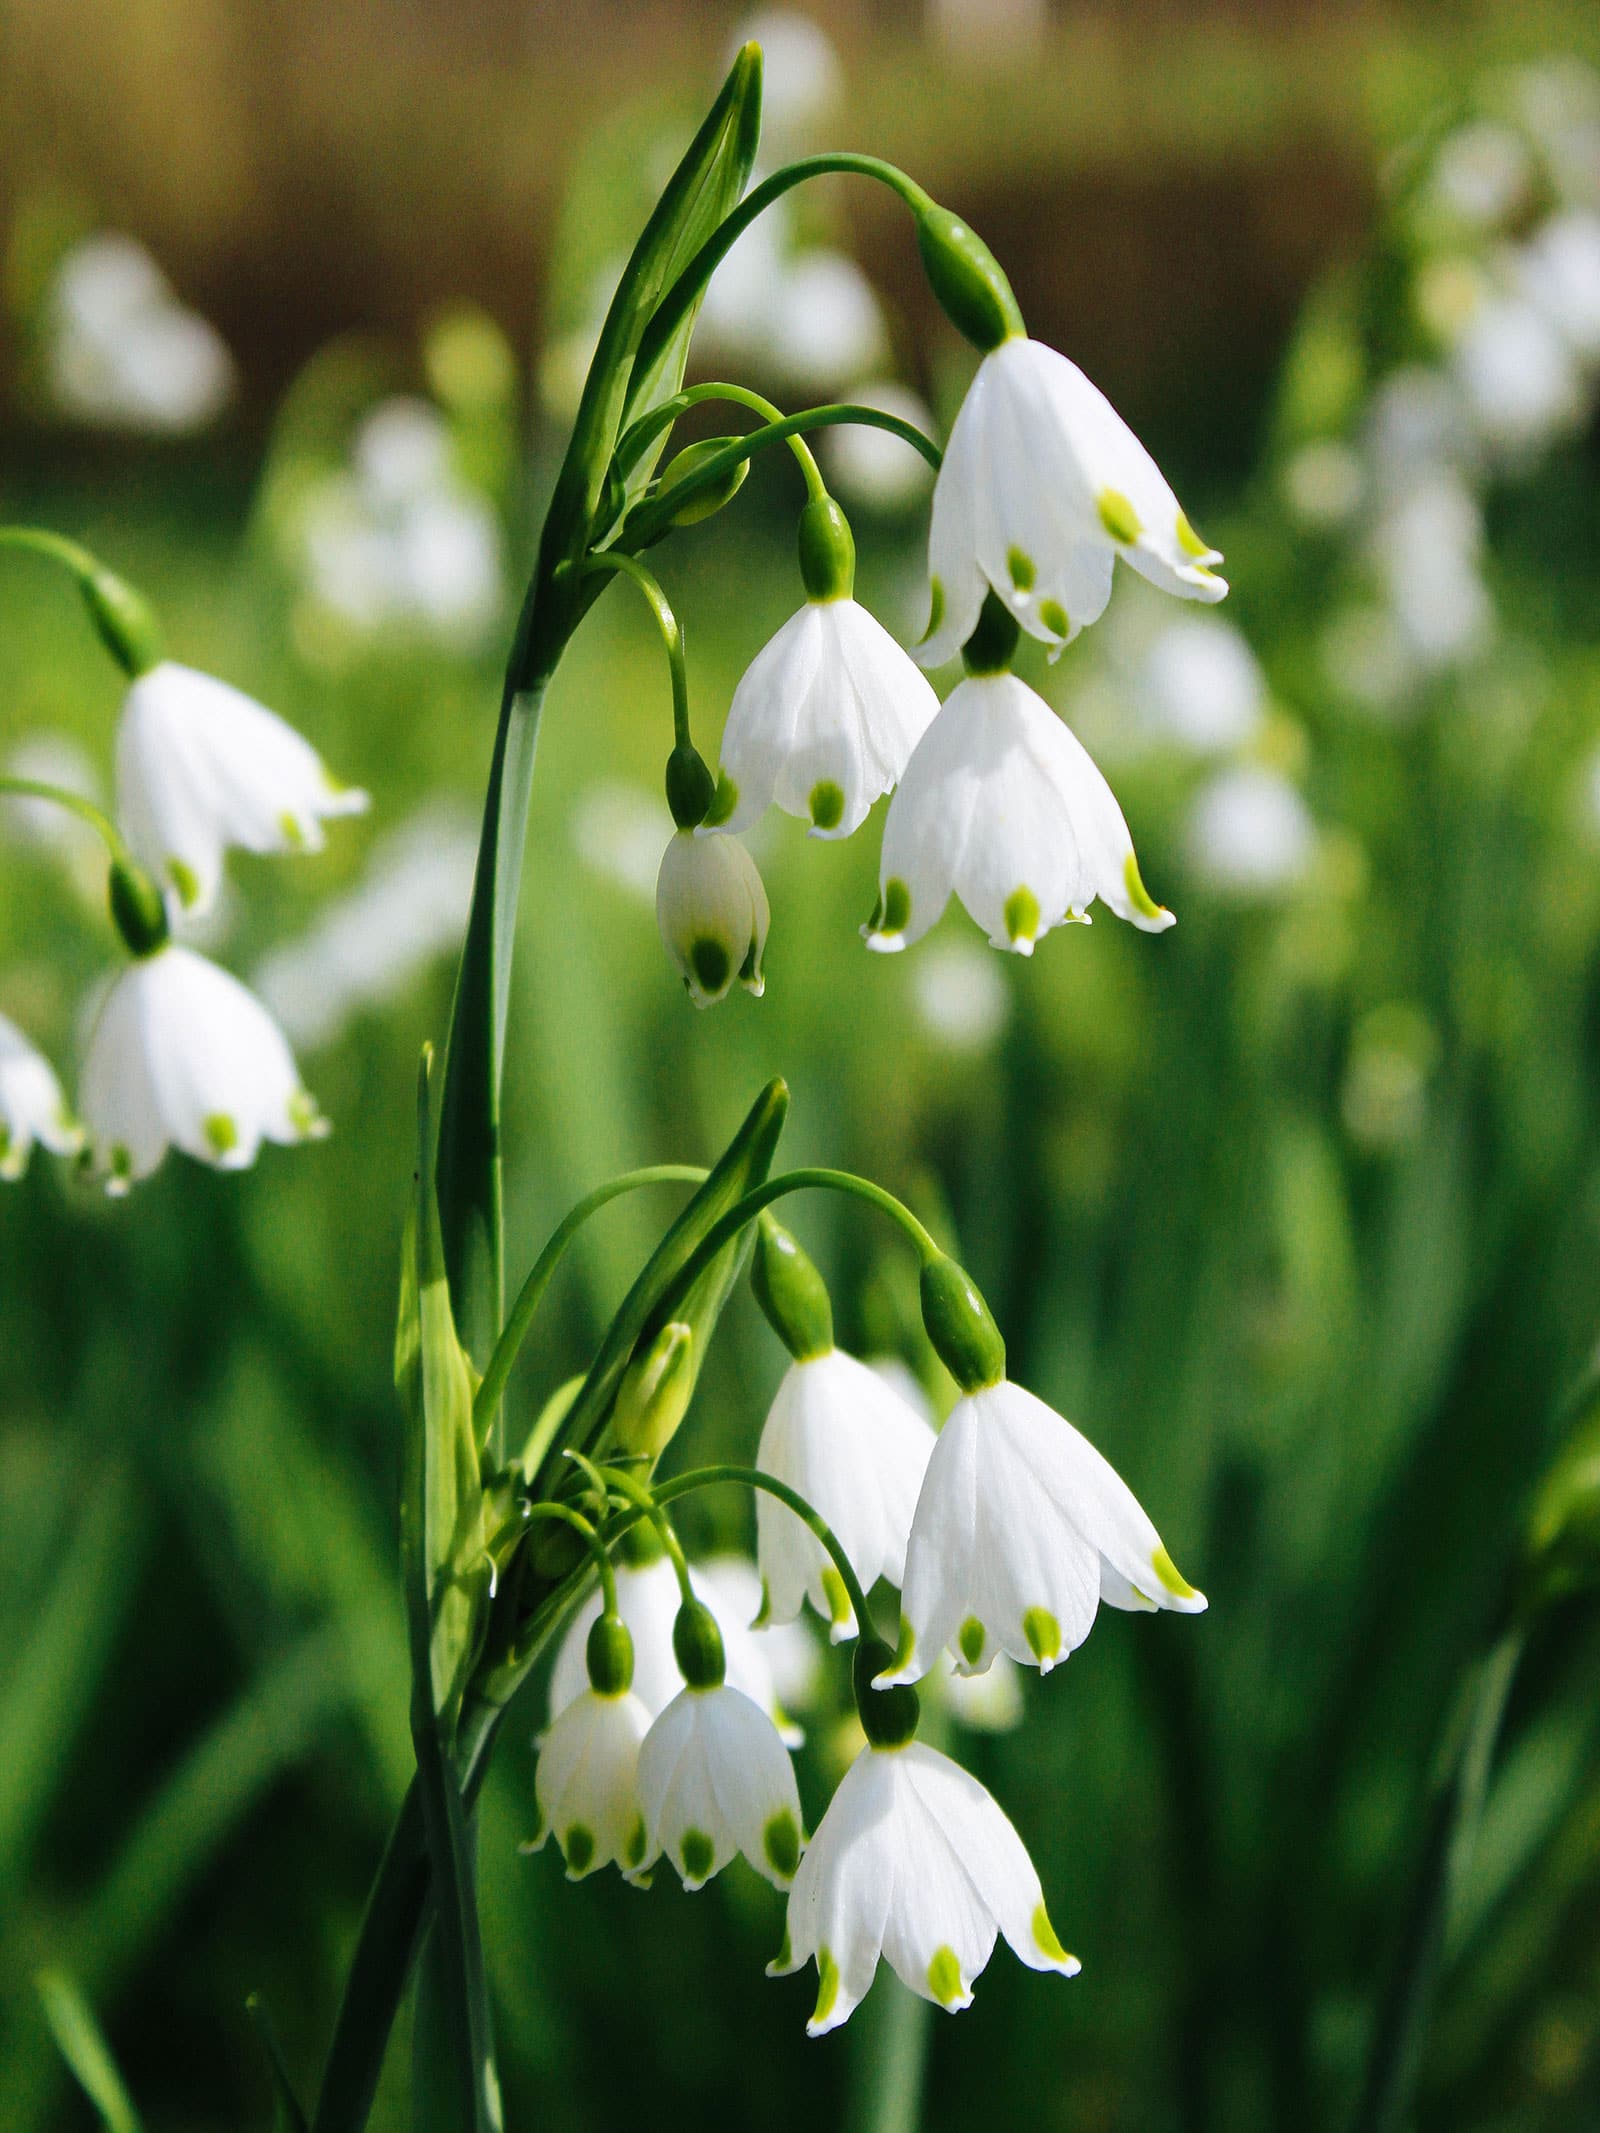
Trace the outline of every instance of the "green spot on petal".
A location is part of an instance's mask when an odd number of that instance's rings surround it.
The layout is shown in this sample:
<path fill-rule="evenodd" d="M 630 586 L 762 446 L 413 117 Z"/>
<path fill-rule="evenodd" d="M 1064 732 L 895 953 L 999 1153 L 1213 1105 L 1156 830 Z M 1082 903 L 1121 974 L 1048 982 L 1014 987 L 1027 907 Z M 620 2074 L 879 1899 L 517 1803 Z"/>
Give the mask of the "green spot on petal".
<path fill-rule="evenodd" d="M 837 2000 L 840 1978 L 837 1964 L 829 1948 L 821 1947 L 817 1950 L 818 1994 L 812 2018 L 813 2023 L 821 2023 L 830 2015 Z"/>
<path fill-rule="evenodd" d="M 782 1973 L 791 1968 L 793 1960 L 790 1934 L 786 1923 L 779 1949 L 770 1967 L 774 1973 Z"/>
<path fill-rule="evenodd" d="M 812 788 L 809 798 L 809 807 L 813 826 L 821 830 L 835 829 L 842 819 L 845 804 L 843 791 L 837 783 L 831 780 L 821 780 Z"/>
<path fill-rule="evenodd" d="M 1169 1594 L 1178 1599 L 1198 1598 L 1198 1590 L 1188 1583 L 1177 1569 L 1166 1549 L 1162 1546 L 1157 1548 L 1152 1558 L 1152 1566 L 1157 1577 Z"/>
<path fill-rule="evenodd" d="M 1183 552 L 1192 558 L 1197 559 L 1211 554 L 1208 544 L 1197 535 L 1186 515 L 1180 510 L 1176 523 L 1176 537 Z"/>
<path fill-rule="evenodd" d="M 714 939 L 700 938 L 690 946 L 687 959 L 697 985 L 705 994 L 715 997 L 725 991 L 730 981 L 732 970 L 731 960 L 726 944 Z"/>
<path fill-rule="evenodd" d="M 1135 856 L 1131 851 L 1124 861 L 1124 877 L 1127 894 L 1136 912 L 1150 920 L 1170 920 L 1172 915 L 1166 908 L 1156 903 L 1143 883 Z"/>
<path fill-rule="evenodd" d="M 703 819 L 704 826 L 717 826 L 729 820 L 734 812 L 738 801 L 738 788 L 725 771 L 719 771 L 716 787 L 709 807 Z"/>
<path fill-rule="evenodd" d="M 1120 543 L 1129 544 L 1137 540 L 1142 530 L 1141 522 L 1131 500 L 1122 493 L 1109 488 L 1101 491 L 1097 501 L 1098 514 L 1105 530 L 1112 539 Z"/>
<path fill-rule="evenodd" d="M 911 899 L 908 884 L 897 878 L 892 878 L 883 885 L 881 897 L 881 916 L 876 929 L 885 934 L 896 934 L 904 931 L 911 916 Z"/>
<path fill-rule="evenodd" d="M 198 903 L 200 895 L 200 883 L 193 869 L 183 860 L 174 856 L 168 858 L 167 869 L 168 877 L 183 906 L 190 910 Z"/>
<path fill-rule="evenodd" d="M 1072 634 L 1070 620 L 1064 607 L 1055 599 L 1046 599 L 1039 604 L 1038 613 L 1039 620 L 1048 631 L 1064 640 Z"/>
<path fill-rule="evenodd" d="M 637 1868 L 643 1861 L 647 1843 L 647 1835 L 642 1815 L 636 1814 L 625 1840 L 623 1851 L 624 1863 L 631 1868 Z"/>
<path fill-rule="evenodd" d="M 1037 571 L 1032 558 L 1014 544 L 1007 551 L 1007 569 L 1014 588 L 1021 594 L 1031 590 L 1036 581 Z"/>
<path fill-rule="evenodd" d="M 299 821 L 291 812 L 285 811 L 278 817 L 278 827 L 286 845 L 293 850 L 304 850 L 307 841 L 303 828 Z"/>
<path fill-rule="evenodd" d="M 114 1191 L 126 1191 L 133 1180 L 133 1164 L 130 1150 L 122 1142 L 112 1143 L 107 1154 L 107 1168 L 110 1189 Z"/>
<path fill-rule="evenodd" d="M 1059 1622 L 1053 1614 L 1043 1607 L 1033 1606 L 1024 1611 L 1022 1622 L 1025 1638 L 1036 1659 L 1043 1664 L 1053 1664 L 1061 1655 L 1062 1642 Z"/>
<path fill-rule="evenodd" d="M 969 1616 L 961 1625 L 958 1635 L 959 1650 L 969 1666 L 976 1666 L 982 1657 L 986 1641 L 986 1632 L 983 1624 L 974 1616 Z"/>
<path fill-rule="evenodd" d="M 1025 886 L 1019 886 L 1006 901 L 1003 914 L 1009 938 L 1014 942 L 1021 940 L 1033 941 L 1038 934 L 1041 916 L 1038 900 L 1031 890 Z"/>
<path fill-rule="evenodd" d="M 684 1833 L 681 1844 L 681 1856 L 685 1874 L 690 1881 L 700 1882 L 708 1878 L 712 1871 L 715 1857 L 713 1840 L 703 1831 L 691 1829 Z"/>
<path fill-rule="evenodd" d="M 224 1158 L 239 1146 L 239 1137 L 237 1124 L 230 1114 L 218 1112 L 207 1116 L 203 1122 L 203 1130 L 207 1143 L 217 1158 Z"/>
<path fill-rule="evenodd" d="M 800 1849 L 798 1827 L 792 1814 L 786 1808 L 771 1817 L 763 1827 L 763 1851 L 775 1874 L 785 1881 L 792 1880 L 799 1862 Z"/>
<path fill-rule="evenodd" d="M 930 583 L 930 611 L 929 620 L 921 641 L 926 642 L 936 634 L 943 620 L 945 608 L 945 595 L 941 580 L 933 576 Z"/>
<path fill-rule="evenodd" d="M 1034 1912 L 1031 1924 L 1032 1937 L 1038 1950 L 1052 1961 L 1067 1962 L 1072 1961 L 1061 1943 L 1048 1916 L 1045 1905 L 1041 1902 Z"/>
<path fill-rule="evenodd" d="M 291 1097 L 288 1107 L 289 1120 L 296 1134 L 303 1140 L 325 1138 L 331 1130 L 327 1120 L 322 1115 L 314 1097 L 306 1090 L 300 1089 Z"/>
<path fill-rule="evenodd" d="M 929 1965 L 927 1974 L 930 1991 L 941 2006 L 949 2008 L 965 1997 L 959 1961 L 954 1952 L 947 1944 L 937 1950 Z"/>
<path fill-rule="evenodd" d="M 911 1663 L 916 1647 L 915 1633 L 909 1619 L 902 1615 L 899 1633 L 892 1664 L 892 1671 L 899 1672 Z"/>
<path fill-rule="evenodd" d="M 851 1604 L 841 1576 L 835 1566 L 829 1565 L 822 1570 L 821 1581 L 828 1608 L 830 1621 L 834 1626 L 842 1627 L 850 1621 L 852 1613 Z"/>
<path fill-rule="evenodd" d="M 568 1828 L 562 1841 L 562 1848 L 569 1873 L 576 1876 L 586 1873 L 594 1861 L 595 1841 L 594 1833 L 583 1824 L 575 1823 Z"/>

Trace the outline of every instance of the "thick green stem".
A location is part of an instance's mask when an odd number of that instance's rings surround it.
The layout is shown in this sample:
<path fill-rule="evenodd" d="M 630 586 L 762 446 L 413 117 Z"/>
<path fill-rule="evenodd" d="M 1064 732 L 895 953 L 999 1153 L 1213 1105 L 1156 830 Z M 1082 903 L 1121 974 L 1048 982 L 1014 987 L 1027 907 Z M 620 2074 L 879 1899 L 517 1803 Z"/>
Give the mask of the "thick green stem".
<path fill-rule="evenodd" d="M 0 794 L 54 805 L 76 816 L 93 828 L 100 837 L 112 861 L 127 864 L 131 858 L 128 847 L 115 823 L 101 808 L 81 794 L 47 782 L 0 773 Z"/>
<path fill-rule="evenodd" d="M 657 1508 L 703 1488 L 720 1484 L 735 1484 L 771 1495 L 798 1516 L 828 1553 L 845 1589 L 855 1615 L 859 1633 L 864 1636 L 871 1634 L 871 1619 L 859 1578 L 831 1527 L 802 1494 L 783 1481 L 759 1469 L 734 1463 L 717 1463 L 689 1471 L 655 1487 L 652 1500 Z M 606 1543 L 606 1530 L 602 1529 L 601 1540 Z"/>
<path fill-rule="evenodd" d="M 768 424 L 784 420 L 783 411 L 763 396 L 747 388 L 724 382 L 709 382 L 686 389 L 635 423 L 619 442 L 615 460 L 617 473 L 624 480 L 649 444 L 695 406 L 711 403 L 732 404 L 758 414 Z M 815 459 L 799 434 L 789 437 L 790 448 L 804 478 L 809 499 L 824 497 L 828 493 Z"/>

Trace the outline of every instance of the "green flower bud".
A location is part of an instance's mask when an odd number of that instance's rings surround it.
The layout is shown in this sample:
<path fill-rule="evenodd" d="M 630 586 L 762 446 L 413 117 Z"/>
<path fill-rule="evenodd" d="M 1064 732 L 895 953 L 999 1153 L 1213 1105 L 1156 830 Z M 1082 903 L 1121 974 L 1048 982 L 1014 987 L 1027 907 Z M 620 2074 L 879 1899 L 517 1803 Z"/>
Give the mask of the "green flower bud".
<path fill-rule="evenodd" d="M 664 1325 L 649 1348 L 635 1355 L 624 1373 L 613 1410 L 612 1429 L 619 1446 L 630 1454 L 653 1460 L 667 1447 L 683 1419 L 695 1386 L 698 1369 L 692 1328 L 679 1320 Z"/>
<path fill-rule="evenodd" d="M 680 1606 L 674 1622 L 673 1649 L 679 1669 L 687 1685 L 693 1689 L 707 1690 L 721 1686 L 725 1678 L 726 1665 L 723 1639 L 715 1618 L 707 1607 L 699 1601 L 686 1601 Z"/>
<path fill-rule="evenodd" d="M 731 501 L 743 484 L 749 471 L 749 458 L 736 462 L 715 480 L 696 490 L 670 517 L 674 526 L 690 526 L 709 518 Z M 718 436 L 693 443 L 677 454 L 659 476 L 658 499 L 670 509 L 672 488 L 694 475 L 714 455 L 736 440 L 729 436 Z"/>
<path fill-rule="evenodd" d="M 850 598 L 853 592 L 855 564 L 855 545 L 846 515 L 830 495 L 810 499 L 800 516 L 798 534 L 800 568 L 808 599 L 821 602 Z"/>
<path fill-rule="evenodd" d="M 109 871 L 108 898 L 112 920 L 131 955 L 141 958 L 152 956 L 168 943 L 169 927 L 164 900 L 153 878 L 133 860 L 114 860 Z"/>
<path fill-rule="evenodd" d="M 956 328 L 979 349 L 987 353 L 1008 338 L 1026 331 L 1007 277 L 984 242 L 956 215 L 931 202 L 918 217 L 918 241 L 924 268 L 935 296 Z"/>
<path fill-rule="evenodd" d="M 599 1694 L 612 1697 L 621 1695 L 631 1687 L 634 1671 L 634 1651 L 632 1637 L 626 1625 L 619 1617 L 602 1613 L 591 1626 L 586 1645 L 587 1668 L 590 1685 Z"/>
<path fill-rule="evenodd" d="M 161 633 L 151 606 L 130 585 L 107 569 L 98 566 L 79 577 L 78 583 L 97 633 L 131 680 L 136 680 L 160 663 L 162 656 Z"/>
<path fill-rule="evenodd" d="M 1569 1429 L 1561 1449 L 1537 1491 L 1527 1525 L 1524 1548 L 1524 1591 L 1529 1604 L 1539 1605 L 1600 1586 L 1600 1376 L 1583 1388 L 1573 1405 Z"/>
<path fill-rule="evenodd" d="M 890 1749 L 903 1746 L 915 1736 L 920 1718 L 920 1701 L 916 1690 L 907 1684 L 880 1690 L 873 1687 L 874 1677 L 894 1665 L 895 1655 L 884 1640 L 864 1634 L 857 1643 L 852 1667 L 854 1695 L 863 1730 L 873 1748 Z"/>
<path fill-rule="evenodd" d="M 827 1354 L 833 1347 L 833 1324 L 830 1297 L 818 1270 L 790 1232 L 765 1211 L 760 1217 L 751 1270 L 751 1287 L 769 1323 L 797 1362 Z"/>
<path fill-rule="evenodd" d="M 691 742 L 685 741 L 675 746 L 668 758 L 665 777 L 666 795 L 675 825 L 681 829 L 693 829 L 703 822 L 711 806 L 716 788 L 714 779 L 703 758 Z"/>
<path fill-rule="evenodd" d="M 977 624 L 962 649 L 963 666 L 969 675 L 987 675 L 1009 671 L 1020 637 L 1019 625 L 1012 613 L 994 592 L 986 594 Z"/>
<path fill-rule="evenodd" d="M 983 1297 L 963 1268 L 943 1253 L 923 1265 L 920 1280 L 921 1307 L 926 1331 L 936 1352 L 965 1394 L 975 1392 L 1005 1379 L 1005 1343 Z"/>

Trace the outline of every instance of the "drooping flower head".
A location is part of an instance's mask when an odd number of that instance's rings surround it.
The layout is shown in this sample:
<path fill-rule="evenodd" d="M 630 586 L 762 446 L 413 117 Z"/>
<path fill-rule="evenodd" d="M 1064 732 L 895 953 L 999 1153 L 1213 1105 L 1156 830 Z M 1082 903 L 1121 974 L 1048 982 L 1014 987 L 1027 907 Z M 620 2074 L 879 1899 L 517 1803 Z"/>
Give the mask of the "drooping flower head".
<path fill-rule="evenodd" d="M 764 990 L 762 963 L 771 912 L 760 874 L 744 845 L 732 836 L 698 837 L 693 829 L 677 829 L 664 853 L 657 882 L 657 918 L 663 944 L 679 969 L 694 1005 L 704 1008 L 723 999 L 737 981 L 758 998 Z"/>
<path fill-rule="evenodd" d="M 57 1077 L 45 1058 L 6 1017 L 0 1015 L 0 1180 L 13 1181 L 24 1175 L 35 1141 L 58 1155 L 75 1154 L 82 1143 L 82 1131 L 66 1106 Z"/>
<path fill-rule="evenodd" d="M 524 1849 L 537 1851 L 552 1832 L 564 1856 L 568 1879 L 576 1880 L 612 1862 L 629 1874 L 639 1871 L 648 1848 L 637 1784 L 639 1751 L 652 1717 L 631 1689 L 632 1647 L 628 1631 L 616 1616 L 596 1620 L 588 1635 L 588 1679 L 582 1691 L 559 1711 L 540 1742 L 535 1787 L 541 1823 L 537 1837 Z"/>

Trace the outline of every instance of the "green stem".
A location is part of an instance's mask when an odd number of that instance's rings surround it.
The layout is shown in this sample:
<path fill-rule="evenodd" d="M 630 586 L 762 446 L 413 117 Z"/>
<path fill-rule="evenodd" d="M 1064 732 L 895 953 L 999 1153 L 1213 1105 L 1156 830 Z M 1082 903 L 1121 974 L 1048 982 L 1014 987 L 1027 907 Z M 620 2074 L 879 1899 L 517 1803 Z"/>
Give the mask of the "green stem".
<path fill-rule="evenodd" d="M 1393 1980 L 1377 2019 L 1353 2133 L 1395 2133 L 1407 2123 L 1442 1970 L 1452 1915 L 1471 1862 L 1497 1740 L 1527 1636 L 1521 1626 L 1507 1630 L 1467 1674 L 1458 1699 L 1455 1742 L 1435 1790 Z"/>
<path fill-rule="evenodd" d="M 0 773 L 0 794 L 53 804 L 75 815 L 91 826 L 102 839 L 113 862 L 129 864 L 131 854 L 116 824 L 105 811 L 81 794 L 47 782 Z"/>
<path fill-rule="evenodd" d="M 0 547 L 33 553 L 62 565 L 81 582 L 92 578 L 104 568 L 92 553 L 71 539 L 46 529 L 20 526 L 0 526 Z"/>
<path fill-rule="evenodd" d="M 597 1187 L 569 1211 L 547 1242 L 524 1281 L 493 1352 L 474 1402 L 474 1422 L 481 1442 L 503 1398 L 509 1376 L 555 1272 L 569 1244 L 588 1219 L 611 1200 L 638 1188 L 659 1183 L 703 1183 L 708 1174 L 702 1166 L 656 1165 L 623 1174 Z"/>
<path fill-rule="evenodd" d="M 684 634 L 675 613 L 655 575 L 633 555 L 617 550 L 609 550 L 587 558 L 581 567 L 581 575 L 611 571 L 620 572 L 632 581 L 643 594 L 656 621 L 669 659 L 675 742 L 680 745 L 691 744 Z"/>
<path fill-rule="evenodd" d="M 839 1575 L 852 1605 L 860 1635 L 871 1631 L 871 1619 L 859 1578 L 831 1527 L 804 1496 L 788 1484 L 762 1470 L 733 1463 L 718 1463 L 691 1470 L 655 1487 L 652 1502 L 658 1508 L 705 1487 L 726 1483 L 741 1485 L 773 1496 L 798 1516 L 826 1550 Z M 608 1544 L 609 1528 L 602 1528 L 601 1541 Z M 614 1470 L 604 1469 L 609 1479 L 614 1477 Z"/>
<path fill-rule="evenodd" d="M 725 382 L 707 382 L 682 391 L 637 421 L 620 439 L 615 457 L 616 470 L 623 480 L 651 442 L 695 406 L 710 403 L 728 403 L 760 415 L 767 424 L 784 420 L 783 411 L 767 398 L 749 389 Z M 814 457 L 798 433 L 787 440 L 806 483 L 809 499 L 825 498 L 828 492 Z"/>
<path fill-rule="evenodd" d="M 609 1552 L 602 1544 L 596 1528 L 590 1520 L 571 1506 L 553 1501 L 544 1501 L 528 1507 L 530 1519 L 552 1519 L 567 1525 L 582 1537 L 600 1580 L 605 1615 L 616 1616 L 618 1609 L 614 1570 Z"/>
<path fill-rule="evenodd" d="M 618 1468 L 598 1466 L 579 1450 L 568 1454 L 594 1483 L 603 1505 L 608 1501 L 608 1492 L 621 1496 L 656 1527 L 677 1579 L 682 1600 L 687 1605 L 694 1605 L 696 1598 L 681 1543 L 665 1512 L 661 1498 L 636 1477 Z M 606 1545 L 603 1532 L 599 1543 Z"/>

